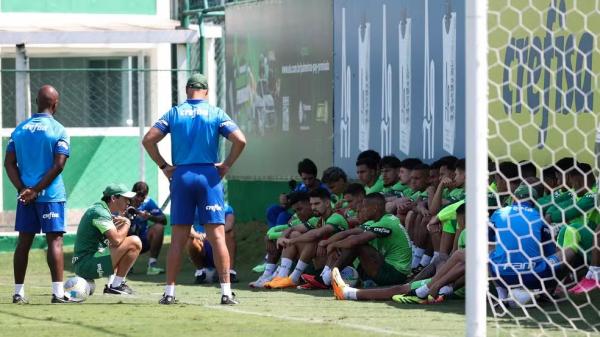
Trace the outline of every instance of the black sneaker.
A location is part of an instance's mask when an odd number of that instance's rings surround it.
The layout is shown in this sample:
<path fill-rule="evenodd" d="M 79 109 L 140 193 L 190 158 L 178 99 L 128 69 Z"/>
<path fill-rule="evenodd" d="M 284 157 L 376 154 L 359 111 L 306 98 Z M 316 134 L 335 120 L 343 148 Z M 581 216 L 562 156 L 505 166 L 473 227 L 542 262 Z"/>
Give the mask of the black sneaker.
<path fill-rule="evenodd" d="M 238 283 L 239 281 L 237 277 L 237 274 L 235 273 L 230 273 L 230 283 Z"/>
<path fill-rule="evenodd" d="M 103 293 L 106 294 L 127 295 L 128 295 L 132 294 L 132 290 L 125 283 L 121 283 L 121 285 L 117 287 L 110 286 L 106 285 L 105 286 Z"/>
<path fill-rule="evenodd" d="M 59 304 L 72 303 L 76 303 L 79 301 L 74 301 L 70 299 L 66 296 L 64 296 L 61 298 L 53 294 L 52 296 L 51 303 L 54 304 Z"/>
<path fill-rule="evenodd" d="M 27 304 L 29 303 L 27 299 L 25 297 L 18 294 L 14 294 L 12 303 L 17 304 Z"/>
<path fill-rule="evenodd" d="M 163 293 L 163 297 L 159 300 L 158 304 L 166 305 L 176 304 L 179 302 L 174 298 L 176 297 L 164 294 Z"/>
<path fill-rule="evenodd" d="M 202 284 L 206 283 L 206 273 L 201 273 L 200 275 L 196 275 L 195 278 L 195 284 Z"/>
<path fill-rule="evenodd" d="M 230 296 L 226 295 L 222 295 L 221 300 L 221 304 L 224 305 L 234 305 L 239 304 L 239 300 L 238 302 L 235 297 L 235 293 L 231 293 L 233 294 Z"/>

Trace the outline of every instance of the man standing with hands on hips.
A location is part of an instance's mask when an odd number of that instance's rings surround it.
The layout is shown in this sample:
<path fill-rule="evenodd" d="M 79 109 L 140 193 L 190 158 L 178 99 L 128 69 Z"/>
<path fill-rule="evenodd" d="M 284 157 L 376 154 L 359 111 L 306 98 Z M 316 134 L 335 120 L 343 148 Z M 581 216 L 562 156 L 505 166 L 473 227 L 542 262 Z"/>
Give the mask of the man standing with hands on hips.
<path fill-rule="evenodd" d="M 224 223 L 224 204 L 221 180 L 240 155 L 246 144 L 245 136 L 238 127 L 224 111 L 217 107 L 207 104 L 208 86 L 207 78 L 201 74 L 193 74 L 187 81 L 186 89 L 187 101 L 174 107 L 160 118 L 147 133 L 142 142 L 149 155 L 170 180 L 171 204 L 171 222 L 172 226 L 171 245 L 168 251 L 165 292 L 158 304 L 175 304 L 175 287 L 176 277 L 181 265 L 181 259 L 197 210 L 206 231 L 207 237 L 213 248 L 215 263 L 221 285 L 221 304 L 238 304 L 231 290 L 229 271 L 229 256 L 225 240 Z M 157 144 L 169 133 L 171 133 L 172 166 L 160 154 Z M 219 162 L 218 154 L 220 135 L 232 142 L 230 153 L 223 162 Z"/>

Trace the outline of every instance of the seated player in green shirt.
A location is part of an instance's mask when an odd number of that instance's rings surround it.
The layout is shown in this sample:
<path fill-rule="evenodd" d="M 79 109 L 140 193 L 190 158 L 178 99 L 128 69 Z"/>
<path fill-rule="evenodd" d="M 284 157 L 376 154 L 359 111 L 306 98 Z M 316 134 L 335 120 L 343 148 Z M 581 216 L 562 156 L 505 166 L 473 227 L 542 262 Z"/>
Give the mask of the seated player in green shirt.
<path fill-rule="evenodd" d="M 464 251 L 465 233 L 462 229 L 465 225 L 465 206 L 463 205 L 457 210 L 458 216 L 458 227 L 461 234 L 461 247 L 450 258 L 447 262 L 438 264 L 433 277 L 399 285 L 387 287 L 364 289 L 359 289 L 351 287 L 345 283 L 340 274 L 338 269 L 334 269 L 332 273 L 332 285 L 335 298 L 339 300 L 344 300 L 375 301 L 379 300 L 384 301 L 394 300 L 401 303 L 429 303 L 442 301 L 447 296 L 451 295 L 455 290 L 464 287 L 465 266 Z"/>
<path fill-rule="evenodd" d="M 348 181 L 346 173 L 341 168 L 333 166 L 328 168 L 323 172 L 322 181 L 329 189 L 331 193 L 331 201 L 333 210 L 338 210 L 347 207 L 347 204 L 344 199 L 344 193 L 348 185 Z"/>
<path fill-rule="evenodd" d="M 135 235 L 127 236 L 131 222 L 123 215 L 136 193 L 130 191 L 122 184 L 109 184 L 104 191 L 102 199 L 88 208 L 81 219 L 77 231 L 72 262 L 75 273 L 80 277 L 91 280 L 109 276 L 114 273 L 114 278 L 104 288 L 104 294 L 131 294 L 132 290 L 125 284 L 124 279 L 138 257 L 142 248 L 141 240 Z"/>
<path fill-rule="evenodd" d="M 422 164 L 422 160 L 415 158 L 408 158 L 401 161 L 398 172 L 399 176 L 399 182 L 407 187 L 400 192 L 401 193 L 396 193 L 396 198 L 386 203 L 386 212 L 392 214 L 396 214 L 398 207 L 402 202 L 407 200 L 414 192 L 411 186 L 411 178 L 412 172 L 415 166 Z"/>
<path fill-rule="evenodd" d="M 359 226 L 360 222 L 358 218 L 358 211 L 361 206 L 363 201 L 366 194 L 363 186 L 357 183 L 353 183 L 348 185 L 344 194 L 344 199 L 347 206 L 343 209 L 339 210 L 338 213 L 342 214 L 348 223 L 349 228 L 354 228 Z"/>
<path fill-rule="evenodd" d="M 327 264 L 321 276 L 324 284 L 327 285 L 331 283 L 332 271 L 351 265 L 357 257 L 360 263 L 358 269 L 361 279 L 370 279 L 380 286 L 399 284 L 403 283 L 410 272 L 412 254 L 408 234 L 396 216 L 385 213 L 385 198 L 379 193 L 367 194 L 360 210 L 359 215 L 363 223 L 360 227 L 336 234 L 324 242 L 319 243 L 319 250 L 318 254 L 327 256 Z"/>
<path fill-rule="evenodd" d="M 400 167 L 402 163 L 397 157 L 392 155 L 393 156 L 386 156 L 382 158 L 380 163 L 381 169 L 381 177 L 382 177 L 384 186 L 381 192 L 386 197 L 386 201 L 390 201 L 398 197 L 402 192 L 408 188 L 408 185 L 403 184 L 400 180 Z"/>
<path fill-rule="evenodd" d="M 281 255 L 282 251 L 281 247 L 277 246 L 276 241 L 280 238 L 289 238 L 297 236 L 307 231 L 305 224 L 313 215 L 309 200 L 309 196 L 307 192 L 293 192 L 287 195 L 288 204 L 294 212 L 288 224 L 276 226 L 270 229 L 264 239 L 266 250 L 266 260 L 265 269 L 260 277 L 255 281 L 249 283 L 250 288 L 263 288 L 265 284 L 273 279 L 277 274 L 276 269 L 276 265 Z"/>
<path fill-rule="evenodd" d="M 319 241 L 334 234 L 348 229 L 348 224 L 344 217 L 338 213 L 335 213 L 331 207 L 329 191 L 322 189 L 311 191 L 309 195 L 311 207 L 314 217 L 304 224 L 306 228 L 305 232 L 297 236 L 285 237 L 277 239 L 277 246 L 283 249 L 278 275 L 269 282 L 265 284 L 265 288 L 277 289 L 295 287 L 300 284 L 300 278 L 304 271 L 316 256 L 317 245 Z M 314 261 L 316 269 L 323 266 L 325 261 L 321 258 Z M 291 266 L 294 260 L 297 260 L 296 267 L 290 275 Z"/>
<path fill-rule="evenodd" d="M 406 218 L 409 211 L 413 210 L 418 206 L 427 207 L 427 189 L 429 185 L 429 165 L 421 163 L 414 166 L 411 172 L 411 178 L 409 187 L 403 192 L 403 196 L 395 200 L 396 207 L 396 211 L 395 215 L 400 219 L 402 223 L 406 223 Z"/>
<path fill-rule="evenodd" d="M 369 193 L 380 192 L 383 190 L 383 181 L 380 175 L 380 169 L 379 164 L 381 159 L 378 153 L 372 150 L 368 150 L 360 153 L 356 162 L 357 178 L 363 185 L 367 194 Z"/>

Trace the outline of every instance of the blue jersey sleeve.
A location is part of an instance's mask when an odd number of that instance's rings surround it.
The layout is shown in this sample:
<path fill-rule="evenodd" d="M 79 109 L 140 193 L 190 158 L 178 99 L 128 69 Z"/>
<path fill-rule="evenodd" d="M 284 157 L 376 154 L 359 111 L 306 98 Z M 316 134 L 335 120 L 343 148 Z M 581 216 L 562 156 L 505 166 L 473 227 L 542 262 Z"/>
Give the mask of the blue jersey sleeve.
<path fill-rule="evenodd" d="M 225 113 L 225 112 L 221 111 L 220 112 L 219 133 L 224 137 L 226 138 L 233 132 L 239 129 L 239 128 L 234 121 L 233 122 L 229 116 Z"/>
<path fill-rule="evenodd" d="M 54 154 L 61 154 L 66 156 L 69 157 L 70 153 L 70 139 L 66 132 L 67 131 L 63 129 L 59 138 L 55 145 L 54 150 Z"/>
<path fill-rule="evenodd" d="M 14 141 L 13 141 L 11 137 L 9 140 L 6 148 L 6 152 L 16 152 Z"/>
<path fill-rule="evenodd" d="M 159 216 L 164 214 L 153 199 L 149 198 L 145 204 L 144 205 L 143 210 L 148 211 L 151 215 L 155 216 Z"/>
<path fill-rule="evenodd" d="M 234 214 L 234 210 L 229 204 L 225 204 L 225 208 L 224 210 L 225 216 L 227 216 L 231 214 Z"/>
<path fill-rule="evenodd" d="M 164 134 L 168 134 L 170 131 L 170 118 L 172 114 L 174 108 L 170 110 L 161 117 L 153 126 L 153 127 L 158 129 L 159 130 Z"/>

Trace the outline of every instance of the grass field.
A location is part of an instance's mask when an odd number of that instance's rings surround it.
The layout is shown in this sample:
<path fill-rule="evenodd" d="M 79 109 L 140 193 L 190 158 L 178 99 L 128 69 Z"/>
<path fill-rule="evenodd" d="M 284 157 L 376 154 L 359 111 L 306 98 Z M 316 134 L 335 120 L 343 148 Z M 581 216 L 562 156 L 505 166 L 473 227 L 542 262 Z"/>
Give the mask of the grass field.
<path fill-rule="evenodd" d="M 463 301 L 455 300 L 436 306 L 417 306 L 397 305 L 391 302 L 369 303 L 361 302 L 335 301 L 330 291 L 252 291 L 245 285 L 257 276 L 248 270 L 262 258 L 260 226 L 254 222 L 238 226 L 239 257 L 237 268 L 242 282 L 234 286 L 241 304 L 233 307 L 219 306 L 220 290 L 214 285 L 194 285 L 191 263 L 185 263 L 177 290 L 178 305 L 160 307 L 157 303 L 163 291 L 164 276 L 145 276 L 147 255 L 138 260 L 134 273 L 129 276 L 129 282 L 136 294 L 125 297 L 101 295 L 101 282 L 97 282 L 97 293 L 82 304 L 66 305 L 50 305 L 49 275 L 43 250 L 32 251 L 26 281 L 26 293 L 31 305 L 17 306 L 10 303 L 13 290 L 12 267 L 12 253 L 0 254 L 0 336 L 32 336 L 173 336 L 198 334 L 225 336 L 395 336 L 464 336 L 465 321 Z M 541 334 L 535 323 L 516 328 L 509 320 L 501 322 L 501 330 L 491 320 L 488 326 L 489 336 L 506 335 L 537 336 Z M 549 335 L 582 336 L 586 334 L 571 331 L 549 330 Z M 71 276 L 70 263 L 66 263 L 65 277 Z M 71 251 L 66 251 L 65 261 L 70 261 Z"/>

